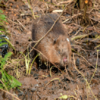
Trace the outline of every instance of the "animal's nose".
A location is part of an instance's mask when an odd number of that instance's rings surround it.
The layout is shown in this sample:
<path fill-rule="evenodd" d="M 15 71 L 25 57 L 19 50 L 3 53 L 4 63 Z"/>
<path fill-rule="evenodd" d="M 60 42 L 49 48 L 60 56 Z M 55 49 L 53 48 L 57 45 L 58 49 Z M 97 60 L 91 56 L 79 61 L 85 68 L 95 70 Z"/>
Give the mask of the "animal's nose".
<path fill-rule="evenodd" d="M 67 58 L 65 57 L 63 60 L 64 64 L 65 63 L 67 62 Z"/>

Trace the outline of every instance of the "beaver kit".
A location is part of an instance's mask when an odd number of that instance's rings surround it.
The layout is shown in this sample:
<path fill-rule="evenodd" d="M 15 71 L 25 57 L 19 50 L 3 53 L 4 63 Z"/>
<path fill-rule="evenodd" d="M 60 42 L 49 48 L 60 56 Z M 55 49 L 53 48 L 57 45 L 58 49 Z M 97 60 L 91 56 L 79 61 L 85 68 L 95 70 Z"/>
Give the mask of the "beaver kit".
<path fill-rule="evenodd" d="M 67 35 L 66 30 L 64 26 L 61 21 L 62 20 L 58 20 L 50 32 L 37 44 L 35 48 L 41 52 L 42 53 L 36 60 L 36 61 L 39 66 L 39 59 L 43 62 L 42 63 L 49 61 L 51 63 L 64 67 L 65 65 L 69 65 L 71 62 L 71 47 L 68 37 L 68 33 Z M 42 17 L 35 19 L 37 20 L 34 20 L 32 28 L 32 39 L 33 41 L 37 41 L 41 39 L 47 32 L 51 27 L 57 19 L 59 17 L 58 14 L 48 14 L 44 15 L 40 16 Z M 34 50 L 33 50 L 31 54 L 32 54 L 34 58 L 36 56 L 38 52 Z M 33 46 L 36 44 L 34 43 L 31 45 Z"/>

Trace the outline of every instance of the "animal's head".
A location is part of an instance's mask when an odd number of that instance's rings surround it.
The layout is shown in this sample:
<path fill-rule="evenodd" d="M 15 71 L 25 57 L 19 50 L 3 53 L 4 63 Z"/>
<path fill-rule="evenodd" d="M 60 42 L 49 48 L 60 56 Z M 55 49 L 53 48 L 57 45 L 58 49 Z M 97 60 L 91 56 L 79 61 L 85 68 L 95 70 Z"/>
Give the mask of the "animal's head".
<path fill-rule="evenodd" d="M 60 36 L 55 40 L 53 40 L 53 43 L 51 44 L 53 44 L 50 49 L 51 49 L 51 61 L 55 63 L 60 64 L 60 66 L 64 66 L 69 64 L 71 61 L 71 48 L 69 39 L 64 36 Z"/>

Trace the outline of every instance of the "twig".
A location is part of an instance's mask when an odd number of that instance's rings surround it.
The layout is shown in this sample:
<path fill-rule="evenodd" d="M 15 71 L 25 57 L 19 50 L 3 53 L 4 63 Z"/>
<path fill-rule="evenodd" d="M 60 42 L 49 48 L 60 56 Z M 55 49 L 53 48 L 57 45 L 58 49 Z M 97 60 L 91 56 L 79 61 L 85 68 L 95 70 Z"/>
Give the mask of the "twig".
<path fill-rule="evenodd" d="M 26 31 L 30 31 L 18 20 L 17 21 Z"/>
<path fill-rule="evenodd" d="M 91 82 L 97 70 L 98 58 L 98 54 L 99 50 L 97 50 L 97 56 L 96 67 L 94 72 L 92 76 L 89 84 L 91 84 Z"/>
<path fill-rule="evenodd" d="M 75 0 L 68 0 L 66 1 L 62 1 L 56 4 L 59 5 L 69 3 Z"/>
<path fill-rule="evenodd" d="M 20 99 L 11 93 L 0 88 L 0 90 L 1 90 L 6 93 L 10 95 L 15 98 L 15 99 L 20 100 Z"/>
<path fill-rule="evenodd" d="M 76 36 L 81 30 L 83 28 L 80 28 L 74 35 Z"/>
<path fill-rule="evenodd" d="M 95 99 L 95 100 L 99 100 L 98 99 L 94 94 L 90 86 L 90 85 L 85 77 L 83 73 L 78 70 L 75 64 L 75 60 L 74 55 L 73 53 L 74 65 L 74 66 L 78 73 L 81 74 L 81 75 L 84 79 L 88 88 L 89 88 L 92 94 Z"/>
<path fill-rule="evenodd" d="M 18 23 L 20 24 L 26 31 L 29 31 L 18 19 L 17 22 L 12 21 L 11 19 L 7 18 L 8 21 L 12 22 L 13 24 L 17 24 L 18 25 Z M 17 22 L 19 22 L 17 23 Z"/>
<path fill-rule="evenodd" d="M 93 24 L 92 20 L 90 18 L 91 24 L 92 24 L 95 31 L 100 34 L 100 33 L 95 27 Z"/>
<path fill-rule="evenodd" d="M 52 29 L 56 23 L 60 18 L 66 8 L 66 6 L 63 11 L 53 24 L 47 32 L 42 38 L 40 38 L 31 50 L 30 53 L 33 49 L 34 47 L 35 49 L 35 47 L 42 39 L 48 35 L 48 34 Z M 26 56 L 27 56 L 27 55 L 26 54 Z"/>
<path fill-rule="evenodd" d="M 8 91 L 7 87 L 6 86 L 2 81 L 1 79 L 0 81 L 3 85 L 6 90 Z"/>
<path fill-rule="evenodd" d="M 79 56 L 83 58 L 86 62 L 94 68 L 95 67 L 84 58 L 84 57 L 77 53 L 78 55 Z"/>
<path fill-rule="evenodd" d="M 33 49 L 40 53 L 42 56 L 43 54 L 44 59 L 45 58 L 52 64 L 62 72 L 57 66 L 53 63 L 41 52 L 37 49 L 33 47 Z"/>
<path fill-rule="evenodd" d="M 33 18 L 36 19 L 35 16 L 34 11 L 33 13 L 32 6 L 30 4 L 29 0 L 28 1 L 28 2 L 24 0 L 22 0 L 25 4 L 26 5 L 28 6 L 28 9 L 29 7 L 32 13 Z"/>
<path fill-rule="evenodd" d="M 64 21 L 62 22 L 65 23 L 70 20 L 78 16 L 82 15 L 82 13 L 77 13 L 79 14 L 74 14 L 74 15 L 69 17 Z"/>
<path fill-rule="evenodd" d="M 55 78 L 51 80 L 45 85 L 45 87 L 51 83 L 52 82 L 56 80 L 59 80 L 59 82 L 62 81 L 58 78 Z"/>
<path fill-rule="evenodd" d="M 63 13 L 63 11 L 58 18 L 56 20 L 51 27 L 44 36 L 40 39 L 38 41 L 34 46 L 35 48 L 36 46 L 42 39 L 48 35 L 48 34 L 53 28 L 56 23 L 60 18 Z"/>
<path fill-rule="evenodd" d="M 82 35 L 73 36 L 71 39 L 71 41 L 78 39 L 84 38 L 90 34 L 84 34 Z"/>

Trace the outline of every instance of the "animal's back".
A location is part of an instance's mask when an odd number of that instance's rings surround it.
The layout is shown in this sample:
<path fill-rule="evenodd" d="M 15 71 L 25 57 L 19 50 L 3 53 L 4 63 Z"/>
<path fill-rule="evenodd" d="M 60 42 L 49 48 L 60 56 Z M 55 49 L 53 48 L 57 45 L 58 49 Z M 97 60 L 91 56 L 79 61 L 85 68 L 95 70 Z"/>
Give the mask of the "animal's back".
<path fill-rule="evenodd" d="M 32 39 L 35 41 L 39 40 L 42 36 L 43 38 L 43 34 L 44 36 L 51 27 L 57 19 L 59 16 L 56 14 L 46 14 L 48 15 L 44 15 L 39 18 L 38 18 L 33 22 L 32 33 Z M 63 25 L 60 20 L 58 20 L 52 29 L 47 36 L 51 36 L 52 34 L 52 38 L 56 38 L 54 39 L 58 38 L 59 35 L 65 35 L 65 30 Z"/>

